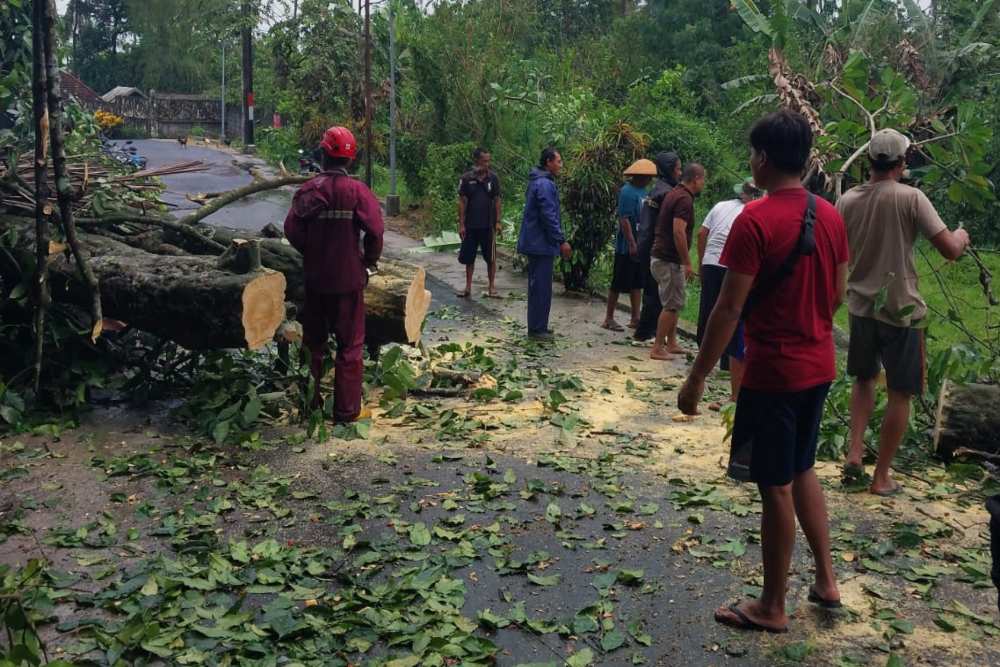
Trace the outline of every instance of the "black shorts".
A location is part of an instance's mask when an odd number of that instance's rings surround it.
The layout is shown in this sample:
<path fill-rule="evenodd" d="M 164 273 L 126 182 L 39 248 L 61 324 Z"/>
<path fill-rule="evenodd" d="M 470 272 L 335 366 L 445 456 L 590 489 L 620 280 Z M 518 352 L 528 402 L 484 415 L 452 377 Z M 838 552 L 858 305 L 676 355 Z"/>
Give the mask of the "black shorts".
<path fill-rule="evenodd" d="M 474 264 L 476 257 L 477 249 L 481 250 L 482 257 L 488 264 L 492 264 L 494 260 L 494 231 L 492 227 L 484 228 L 466 228 L 465 237 L 461 244 L 459 254 L 459 262 L 464 265 L 469 265 Z"/>
<path fill-rule="evenodd" d="M 887 387 L 892 390 L 913 396 L 922 394 L 924 390 L 925 370 L 925 351 L 923 330 L 909 327 L 896 327 L 872 318 L 850 315 L 850 335 L 847 366 L 848 374 L 861 380 L 870 380 L 877 377 L 881 368 L 885 367 Z"/>
<path fill-rule="evenodd" d="M 696 338 L 699 345 L 701 345 L 708 320 L 718 298 L 726 272 L 726 268 L 716 265 L 701 265 L 701 290 Z M 729 370 L 729 359 L 736 359 L 741 361 L 745 359 L 744 323 L 741 318 L 720 362 L 722 370 Z"/>
<path fill-rule="evenodd" d="M 641 264 L 627 255 L 616 254 L 614 256 L 613 274 L 610 289 L 619 293 L 625 293 L 643 289 L 644 283 L 644 277 Z"/>
<path fill-rule="evenodd" d="M 812 388 L 793 392 L 771 392 L 742 388 L 738 397 L 732 441 L 733 449 L 750 447 L 750 479 L 761 486 L 782 486 L 792 482 L 795 476 L 807 471 L 814 466 L 821 419 L 830 384 L 826 383 Z"/>

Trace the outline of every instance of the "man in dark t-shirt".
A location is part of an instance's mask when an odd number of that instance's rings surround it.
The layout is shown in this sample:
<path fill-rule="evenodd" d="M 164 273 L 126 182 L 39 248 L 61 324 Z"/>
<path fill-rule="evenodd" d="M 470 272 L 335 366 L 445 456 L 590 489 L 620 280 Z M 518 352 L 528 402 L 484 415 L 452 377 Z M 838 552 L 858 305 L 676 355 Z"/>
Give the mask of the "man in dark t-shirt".
<path fill-rule="evenodd" d="M 728 270 L 706 328 L 699 354 L 678 397 L 678 407 L 686 414 L 695 414 L 708 376 L 728 345 L 749 300 L 752 305 L 745 318 L 747 344 L 745 377 L 737 400 L 729 466 L 731 477 L 755 482 L 762 497 L 761 536 L 764 587 L 759 598 L 721 606 L 714 615 L 717 622 L 746 630 L 786 632 L 789 620 L 784 605 L 798 518 L 813 555 L 816 570 L 807 600 L 826 609 L 842 606 L 831 558 L 829 525 L 823 490 L 813 468 L 825 398 L 836 373 L 832 317 L 846 296 L 848 248 L 845 226 L 837 210 L 825 200 L 806 191 L 800 181 L 812 149 L 812 130 L 803 115 L 783 110 L 759 119 L 750 132 L 751 154 L 750 165 L 755 183 L 767 191 L 766 198 L 748 204 L 734 221 L 720 260 Z"/>
<path fill-rule="evenodd" d="M 699 163 L 689 163 L 682 172 L 681 183 L 664 198 L 659 210 L 651 253 L 650 270 L 658 285 L 662 309 L 657 325 L 656 337 L 649 358 L 660 360 L 670 360 L 683 352 L 677 341 L 677 325 L 680 311 L 684 308 L 687 282 L 693 275 L 690 254 L 690 242 L 694 226 L 694 199 L 704 188 L 706 171 Z"/>
<path fill-rule="evenodd" d="M 466 267 L 466 284 L 464 290 L 456 292 L 461 298 L 471 296 L 475 260 L 478 249 L 487 265 L 489 286 L 487 296 L 498 297 L 495 285 L 496 266 L 495 257 L 495 235 L 501 231 L 501 196 L 500 183 L 496 173 L 490 169 L 491 154 L 478 147 L 473 153 L 474 168 L 462 175 L 459 184 L 459 234 L 462 240 L 458 261 Z"/>

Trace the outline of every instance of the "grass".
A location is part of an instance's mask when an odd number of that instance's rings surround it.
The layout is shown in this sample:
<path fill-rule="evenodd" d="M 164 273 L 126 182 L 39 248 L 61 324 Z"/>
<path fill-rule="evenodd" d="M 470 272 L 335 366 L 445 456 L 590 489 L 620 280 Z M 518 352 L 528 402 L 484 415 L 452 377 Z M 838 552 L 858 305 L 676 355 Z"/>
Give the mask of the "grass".
<path fill-rule="evenodd" d="M 979 268 L 971 258 L 966 257 L 956 262 L 948 262 L 941 258 L 929 243 L 921 242 L 916 249 L 916 265 L 919 278 L 919 289 L 929 307 L 928 324 L 928 346 L 931 351 L 970 342 L 969 336 L 948 319 L 949 310 L 956 311 L 967 329 L 978 338 L 996 343 L 1000 334 L 1000 330 L 993 328 L 1000 324 L 1000 309 L 990 308 L 979 281 Z M 696 282 L 689 286 L 687 303 L 681 315 L 682 319 L 691 323 L 697 323 L 701 286 Z M 991 272 L 996 276 L 1000 276 L 1000 251 L 981 250 L 980 255 Z M 847 308 L 840 308 L 835 317 L 835 324 L 845 331 L 849 330 Z M 1000 277 L 996 291 L 1000 294 Z"/>

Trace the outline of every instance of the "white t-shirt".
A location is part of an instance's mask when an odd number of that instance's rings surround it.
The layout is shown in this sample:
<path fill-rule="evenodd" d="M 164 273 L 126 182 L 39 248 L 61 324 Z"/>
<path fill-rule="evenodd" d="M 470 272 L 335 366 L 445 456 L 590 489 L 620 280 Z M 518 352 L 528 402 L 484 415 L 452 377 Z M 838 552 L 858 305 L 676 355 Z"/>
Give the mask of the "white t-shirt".
<path fill-rule="evenodd" d="M 744 203 L 739 198 L 720 202 L 713 207 L 702 223 L 702 227 L 708 231 L 706 246 L 702 264 L 722 266 L 719 261 L 733 223 L 744 207 Z"/>

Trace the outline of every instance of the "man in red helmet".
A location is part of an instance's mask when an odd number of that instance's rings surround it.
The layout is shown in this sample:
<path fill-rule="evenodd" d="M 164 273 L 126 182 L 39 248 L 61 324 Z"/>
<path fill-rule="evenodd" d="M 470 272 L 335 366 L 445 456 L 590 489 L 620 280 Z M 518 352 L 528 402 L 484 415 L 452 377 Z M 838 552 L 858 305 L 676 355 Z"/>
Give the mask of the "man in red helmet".
<path fill-rule="evenodd" d="M 352 133 L 344 127 L 331 127 L 325 132 L 321 145 L 323 172 L 306 182 L 297 192 L 283 227 L 290 244 L 303 254 L 305 279 L 304 343 L 311 355 L 311 370 L 315 385 L 314 406 L 321 406 L 319 386 L 329 333 L 333 333 L 338 341 L 335 365 L 334 418 L 337 423 L 355 421 L 361 414 L 363 367 L 362 352 L 365 336 L 365 312 L 363 292 L 370 272 L 374 271 L 382 250 L 384 227 L 379 202 L 366 186 L 349 175 L 348 170 L 357 155 L 357 145 Z M 359 236 L 363 230 L 363 254 Z"/>

